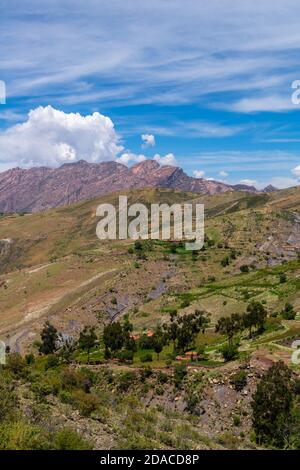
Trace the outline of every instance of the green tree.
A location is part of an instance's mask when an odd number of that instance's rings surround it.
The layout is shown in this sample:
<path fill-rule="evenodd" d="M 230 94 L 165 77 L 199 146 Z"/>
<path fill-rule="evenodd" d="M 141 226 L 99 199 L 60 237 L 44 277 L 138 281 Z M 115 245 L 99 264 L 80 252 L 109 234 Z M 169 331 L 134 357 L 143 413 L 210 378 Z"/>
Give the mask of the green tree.
<path fill-rule="evenodd" d="M 159 356 L 163 348 L 166 343 L 166 336 L 163 331 L 161 327 L 157 327 L 154 332 L 153 339 L 153 348 L 157 355 L 157 359 L 159 360 Z"/>
<path fill-rule="evenodd" d="M 247 310 L 248 320 L 249 325 L 254 326 L 259 330 L 263 330 L 267 316 L 267 312 L 265 308 L 262 304 L 262 303 L 257 301 L 253 301 L 247 306 Z"/>
<path fill-rule="evenodd" d="M 106 356 L 109 356 L 110 354 L 114 355 L 116 351 L 117 351 L 123 348 L 125 338 L 124 335 L 124 331 L 122 325 L 118 322 L 114 322 L 105 326 L 103 332 L 103 339 L 105 347 L 106 352 Z"/>
<path fill-rule="evenodd" d="M 271 367 L 262 378 L 258 384 L 251 403 L 253 415 L 252 420 L 253 426 L 257 439 L 260 444 L 273 445 L 280 448 L 284 447 L 289 438 L 290 431 L 287 423 L 291 421 L 292 414 L 293 394 L 293 383 L 291 370 L 282 362 L 278 362 Z"/>
<path fill-rule="evenodd" d="M 46 355 L 49 354 L 53 354 L 57 349 L 57 342 L 59 338 L 56 328 L 48 321 L 44 324 L 44 327 L 41 333 L 41 343 L 39 347 L 39 352 Z"/>
<path fill-rule="evenodd" d="M 281 313 L 282 317 L 287 320 L 294 320 L 296 316 L 296 313 L 291 303 L 286 303 L 284 308 Z"/>
<path fill-rule="evenodd" d="M 242 317 L 238 314 L 233 314 L 229 317 L 221 317 L 218 321 L 215 328 L 216 332 L 218 332 L 227 336 L 229 347 L 232 348 L 234 335 L 241 329 L 242 321 Z"/>
<path fill-rule="evenodd" d="M 80 333 L 78 344 L 80 348 L 81 349 L 87 352 L 88 358 L 88 364 L 90 361 L 90 353 L 91 349 L 95 346 L 97 340 L 97 336 L 95 332 L 95 327 L 91 326 L 85 326 L 83 330 Z"/>
<path fill-rule="evenodd" d="M 173 342 L 174 351 L 179 350 L 185 351 L 191 346 L 199 332 L 201 331 L 204 333 L 205 329 L 209 322 L 209 319 L 205 311 L 195 310 L 194 313 L 187 314 L 180 316 L 174 313 L 171 313 L 170 318 L 170 322 L 163 325 L 163 329 L 166 333 L 166 337 Z"/>

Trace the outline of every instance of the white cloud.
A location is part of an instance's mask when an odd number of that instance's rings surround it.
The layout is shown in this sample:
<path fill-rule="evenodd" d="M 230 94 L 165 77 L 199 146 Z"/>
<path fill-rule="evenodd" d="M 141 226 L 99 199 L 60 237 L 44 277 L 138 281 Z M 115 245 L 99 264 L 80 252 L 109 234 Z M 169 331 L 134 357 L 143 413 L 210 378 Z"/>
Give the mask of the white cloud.
<path fill-rule="evenodd" d="M 146 155 L 140 154 L 136 154 L 132 152 L 129 151 L 124 153 L 123 154 L 115 160 L 118 162 L 127 165 L 131 163 L 136 163 L 141 162 L 147 159 Z M 177 164 L 176 159 L 173 153 L 169 153 L 164 156 L 159 155 L 161 154 L 156 154 L 153 156 L 153 160 L 157 161 L 161 166 L 165 166 L 169 165 L 173 166 Z"/>
<path fill-rule="evenodd" d="M 160 156 L 159 154 L 155 154 L 153 158 L 156 161 L 162 166 L 166 166 L 170 165 L 172 166 L 177 165 L 176 159 L 173 153 L 169 153 L 164 156 Z"/>
<path fill-rule="evenodd" d="M 296 166 L 296 167 L 292 169 L 292 173 L 298 178 L 300 179 L 300 165 Z"/>
<path fill-rule="evenodd" d="M 114 160 L 123 147 L 118 144 L 118 138 L 111 119 L 96 112 L 91 115 L 83 116 L 78 113 L 65 113 L 51 107 L 39 107 L 29 112 L 27 119 L 24 123 L 15 125 L 0 133 L 0 164 L 5 167 L 9 163 L 9 167 L 16 166 L 27 167 L 43 165 L 48 166 L 56 166 L 66 162 L 70 162 L 82 159 L 91 162 L 98 162 L 110 160 Z"/>
<path fill-rule="evenodd" d="M 142 154 L 135 154 L 131 152 L 125 152 L 119 157 L 118 157 L 116 161 L 119 163 L 121 163 L 127 165 L 134 162 L 137 163 L 146 160 L 146 156 Z"/>
<path fill-rule="evenodd" d="M 48 92 L 54 99 L 79 100 L 88 100 L 83 86 L 84 95 L 78 93 L 78 88 L 81 83 L 90 85 L 89 96 L 104 92 L 103 100 L 119 104 L 133 102 L 139 103 L 188 102 L 208 93 L 243 90 L 246 96 L 250 89 L 263 90 L 269 95 L 278 94 L 286 84 L 285 77 L 290 71 L 297 78 L 297 63 L 295 55 L 299 47 L 299 19 L 295 13 L 297 6 L 296 0 L 277 1 L 265 0 L 257 6 L 256 2 L 231 0 L 203 2 L 173 0 L 171 10 L 168 2 L 157 1 L 145 2 L 114 0 L 110 2 L 85 1 L 84 8 L 79 0 L 71 0 L 72 7 L 66 16 L 62 1 L 44 0 L 42 8 L 37 8 L 38 2 L 34 0 L 23 2 L 23 7 L 18 0 L 10 0 L 1 11 L 3 19 L 1 26 L 1 67 L 5 70 L 10 82 L 10 94 L 22 96 L 46 97 Z"/>
<path fill-rule="evenodd" d="M 239 181 L 239 184 L 242 184 L 250 186 L 255 186 L 259 183 L 255 180 L 251 179 L 243 179 Z"/>
<path fill-rule="evenodd" d="M 197 178 L 203 178 L 205 174 L 205 171 L 201 170 L 194 170 L 193 173 L 194 177 Z"/>
<path fill-rule="evenodd" d="M 155 146 L 155 136 L 152 134 L 143 134 L 142 133 L 141 138 L 143 142 L 142 148 L 143 147 L 144 148 L 151 146 Z"/>
<path fill-rule="evenodd" d="M 224 104 L 221 108 L 226 109 L 237 112 L 244 113 L 267 112 L 281 112 L 288 111 L 292 109 L 295 109 L 295 105 L 291 102 L 291 97 L 287 92 L 287 95 L 283 97 L 275 95 L 266 96 L 250 98 L 244 98 L 240 100 L 233 103 Z"/>
<path fill-rule="evenodd" d="M 290 187 L 296 186 L 300 183 L 299 182 L 297 179 L 288 177 L 273 177 L 270 182 L 273 186 L 279 189 L 282 189 Z M 263 187 L 267 186 L 265 185 L 267 184 L 263 184 Z"/>
<path fill-rule="evenodd" d="M 219 176 L 223 178 L 225 178 L 229 176 L 229 175 L 226 171 L 222 170 L 219 172 Z"/>

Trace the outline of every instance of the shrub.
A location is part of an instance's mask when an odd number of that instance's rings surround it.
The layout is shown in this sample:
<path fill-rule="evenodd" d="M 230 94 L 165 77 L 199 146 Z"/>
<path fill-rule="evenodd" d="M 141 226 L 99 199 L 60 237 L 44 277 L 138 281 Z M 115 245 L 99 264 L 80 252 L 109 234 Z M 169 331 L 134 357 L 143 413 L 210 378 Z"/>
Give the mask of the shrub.
<path fill-rule="evenodd" d="M 37 376 L 31 386 L 32 391 L 33 391 L 38 399 L 42 399 L 46 396 L 51 394 L 56 395 L 58 394 L 61 386 L 60 377 L 55 373 L 48 373 L 41 376 Z M 53 372 L 55 371 L 50 371 Z"/>
<path fill-rule="evenodd" d="M 12 378 L 8 371 L 3 370 L 5 371 L 1 371 L 0 378 L 0 422 L 4 420 L 12 419 L 16 413 L 18 400 L 16 395 L 11 385 L 11 380 Z"/>
<path fill-rule="evenodd" d="M 185 364 L 178 364 L 175 366 L 174 373 L 174 383 L 176 388 L 180 388 L 182 384 L 184 378 L 186 377 L 187 373 L 187 368 Z"/>
<path fill-rule="evenodd" d="M 136 377 L 134 372 L 125 372 L 121 374 L 120 373 L 118 384 L 118 390 L 124 392 L 128 390 L 131 385 L 135 382 Z"/>
<path fill-rule="evenodd" d="M 243 273 L 249 273 L 249 266 L 247 265 L 241 265 L 240 267 L 240 271 Z"/>
<path fill-rule="evenodd" d="M 153 358 L 151 353 L 147 353 L 143 355 L 140 358 L 141 362 L 145 363 L 146 362 L 152 362 Z"/>
<path fill-rule="evenodd" d="M 19 353 L 15 352 L 14 352 L 7 355 L 6 367 L 13 373 L 18 376 L 21 375 L 25 366 L 25 362 Z"/>
<path fill-rule="evenodd" d="M 285 283 L 287 281 L 287 277 L 285 273 L 280 273 L 279 278 L 279 282 L 281 283 Z"/>
<path fill-rule="evenodd" d="M 47 361 L 45 365 L 45 369 L 48 370 L 48 369 L 57 367 L 59 363 L 59 360 L 57 356 L 53 354 L 51 354 L 47 357 Z"/>
<path fill-rule="evenodd" d="M 128 361 L 132 362 L 134 357 L 134 352 L 131 350 L 121 350 L 123 351 L 119 351 L 116 355 L 116 359 L 117 358 L 122 361 Z"/>
<path fill-rule="evenodd" d="M 293 307 L 290 303 L 286 303 L 284 308 L 281 313 L 283 318 L 287 320 L 294 320 L 296 316 L 296 313 Z"/>
<path fill-rule="evenodd" d="M 149 366 L 145 366 L 140 369 L 140 378 L 141 382 L 143 382 L 152 375 L 153 372 L 151 367 L 148 365 Z"/>
<path fill-rule="evenodd" d="M 99 404 L 99 400 L 97 396 L 93 394 L 87 393 L 81 390 L 77 390 L 77 391 L 72 392 L 72 398 L 71 396 L 72 403 L 80 412 L 83 416 L 87 417 L 91 415 L 92 412 L 96 411 L 97 408 Z"/>
<path fill-rule="evenodd" d="M 27 365 L 30 365 L 34 363 L 35 362 L 35 358 L 33 354 L 31 353 L 26 355 L 25 356 L 25 361 Z"/>
<path fill-rule="evenodd" d="M 157 374 L 157 382 L 160 384 L 164 384 L 168 382 L 168 375 L 165 373 L 161 371 L 160 370 Z"/>
<path fill-rule="evenodd" d="M 43 429 L 38 426 L 27 423 L 23 421 L 19 421 L 15 422 L 9 422 L 3 423 L 0 429 L 0 450 L 46 450 L 51 447 L 50 440 L 50 436 Z"/>
<path fill-rule="evenodd" d="M 69 428 L 64 428 L 56 433 L 54 440 L 54 446 L 55 450 L 91 450 L 92 448 L 91 444 L 84 439 L 75 431 Z"/>
<path fill-rule="evenodd" d="M 86 369 L 81 369 L 76 371 L 71 369 L 64 369 L 61 374 L 61 384 L 62 388 L 66 390 L 70 390 L 74 388 L 78 388 L 82 390 L 87 393 L 89 392 L 91 387 L 93 383 L 94 378 L 93 373 Z"/>
<path fill-rule="evenodd" d="M 232 376 L 230 380 L 236 391 L 240 391 L 246 386 L 247 382 L 247 375 L 245 371 L 246 370 L 241 369 Z"/>
<path fill-rule="evenodd" d="M 221 349 L 221 353 L 223 357 L 226 362 L 234 359 L 238 357 L 238 345 L 234 344 L 225 344 Z"/>

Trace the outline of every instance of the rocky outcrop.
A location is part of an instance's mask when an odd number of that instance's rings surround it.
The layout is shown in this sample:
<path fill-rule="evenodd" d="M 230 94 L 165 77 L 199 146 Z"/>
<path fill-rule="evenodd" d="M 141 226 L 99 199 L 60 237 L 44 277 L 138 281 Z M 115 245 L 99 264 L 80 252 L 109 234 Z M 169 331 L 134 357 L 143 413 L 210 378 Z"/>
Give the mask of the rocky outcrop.
<path fill-rule="evenodd" d="M 94 198 L 98 196 L 116 191 L 140 188 L 167 188 L 206 194 L 212 194 L 241 189 L 256 192 L 255 188 L 245 186 L 239 188 L 215 181 L 195 178 L 188 176 L 181 168 L 172 166 L 161 166 L 155 160 L 146 160 L 130 168 L 117 162 L 89 163 L 82 160 L 78 162 L 66 164 L 54 169 L 44 167 L 28 169 L 14 168 L 0 174 L 0 212 L 4 213 L 21 212 L 34 212 Z"/>

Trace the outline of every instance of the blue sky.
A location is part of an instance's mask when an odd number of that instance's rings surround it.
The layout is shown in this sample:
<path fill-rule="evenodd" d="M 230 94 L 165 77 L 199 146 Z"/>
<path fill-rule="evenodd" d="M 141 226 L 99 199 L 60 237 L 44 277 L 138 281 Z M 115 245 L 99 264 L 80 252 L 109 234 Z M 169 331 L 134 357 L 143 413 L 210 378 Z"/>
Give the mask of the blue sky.
<path fill-rule="evenodd" d="M 236 183 L 246 181 L 261 187 L 270 183 L 282 187 L 298 184 L 300 176 L 300 137 L 299 126 L 300 106 L 292 103 L 292 82 L 300 78 L 300 33 L 299 2 L 295 0 L 263 0 L 259 2 L 230 0 L 125 0 L 64 0 L 22 1 L 0 0 L 0 80 L 5 81 L 7 93 L 6 104 L 0 104 L 0 172 L 14 166 L 53 165 L 82 158 L 92 161 L 115 159 L 131 164 L 144 158 L 155 158 L 162 164 L 171 163 L 180 165 L 190 174 Z"/>

